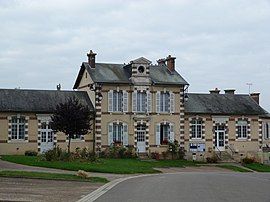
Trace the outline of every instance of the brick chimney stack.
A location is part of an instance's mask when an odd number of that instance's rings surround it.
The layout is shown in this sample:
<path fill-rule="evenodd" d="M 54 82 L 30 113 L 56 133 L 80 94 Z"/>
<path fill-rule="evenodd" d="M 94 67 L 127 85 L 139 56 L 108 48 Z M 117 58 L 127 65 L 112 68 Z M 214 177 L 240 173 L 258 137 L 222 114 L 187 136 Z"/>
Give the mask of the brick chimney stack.
<path fill-rule="evenodd" d="M 223 91 L 226 93 L 224 94 L 233 94 L 231 95 L 235 94 L 235 89 L 227 89 Z"/>
<path fill-rule="evenodd" d="M 221 91 L 217 88 L 213 89 L 215 90 L 209 90 L 210 94 L 219 94 L 220 92 Z"/>
<path fill-rule="evenodd" d="M 167 64 L 168 69 L 172 72 L 175 71 L 175 61 L 176 57 L 173 57 L 170 55 L 166 58 Z"/>
<path fill-rule="evenodd" d="M 164 58 L 160 58 L 162 59 L 158 59 L 157 62 L 159 66 L 165 66 L 166 64 L 166 59 Z"/>
<path fill-rule="evenodd" d="M 259 99 L 260 93 L 251 93 L 250 95 L 253 100 L 258 104 L 259 104 Z"/>
<path fill-rule="evenodd" d="M 89 64 L 91 68 L 95 68 L 95 56 L 98 54 L 94 53 L 91 49 L 90 52 L 87 54 L 88 58 L 88 64 Z"/>

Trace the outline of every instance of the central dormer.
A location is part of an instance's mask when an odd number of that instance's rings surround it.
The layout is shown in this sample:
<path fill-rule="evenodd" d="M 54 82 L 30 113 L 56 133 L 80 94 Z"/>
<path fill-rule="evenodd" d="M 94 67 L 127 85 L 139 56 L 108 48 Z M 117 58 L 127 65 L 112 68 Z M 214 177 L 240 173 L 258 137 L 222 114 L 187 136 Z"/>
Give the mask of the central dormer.
<path fill-rule="evenodd" d="M 152 62 L 147 59 L 143 57 L 138 58 L 130 62 L 132 72 L 131 73 L 131 82 L 135 85 L 151 85 L 150 73 L 150 69 L 149 68 L 151 63 Z"/>

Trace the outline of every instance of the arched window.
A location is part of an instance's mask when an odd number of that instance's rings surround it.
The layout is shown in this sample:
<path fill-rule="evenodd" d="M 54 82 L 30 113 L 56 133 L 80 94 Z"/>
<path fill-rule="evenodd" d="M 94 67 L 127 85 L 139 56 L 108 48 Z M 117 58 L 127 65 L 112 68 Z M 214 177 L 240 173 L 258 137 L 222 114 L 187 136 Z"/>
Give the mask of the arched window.
<path fill-rule="evenodd" d="M 191 130 L 191 138 L 194 139 L 201 139 L 202 137 L 202 119 L 200 118 L 196 119 L 198 118 L 193 118 L 191 121 L 191 126 L 190 124 Z"/>
<path fill-rule="evenodd" d="M 11 120 L 12 125 L 11 129 L 12 127 L 11 134 L 11 139 L 14 140 L 24 140 L 25 138 L 25 117 L 23 116 L 13 116 Z"/>

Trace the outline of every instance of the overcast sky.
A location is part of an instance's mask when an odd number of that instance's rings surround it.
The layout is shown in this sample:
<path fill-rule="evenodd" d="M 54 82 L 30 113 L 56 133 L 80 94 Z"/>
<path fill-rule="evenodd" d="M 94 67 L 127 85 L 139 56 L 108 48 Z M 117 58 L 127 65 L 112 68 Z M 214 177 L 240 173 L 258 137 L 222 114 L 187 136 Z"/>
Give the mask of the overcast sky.
<path fill-rule="evenodd" d="M 190 83 L 189 92 L 206 92 L 210 89 L 217 87 L 223 90 L 227 88 L 235 88 L 238 93 L 248 93 L 247 83 L 252 83 L 252 91 L 261 92 L 261 105 L 270 112 L 270 1 L 264 0 L 198 1 L 187 0 L 177 1 L 107 1 L 57 0 L 47 1 L 43 0 L 27 1 L 0 0 L 0 88 L 13 88 L 56 89 L 56 84 L 61 83 L 64 89 L 72 89 L 82 61 L 87 61 L 86 54 L 92 48 L 97 54 L 97 62 L 126 63 L 141 56 L 145 57 L 155 63 L 158 58 L 165 57 L 169 54 L 176 56 L 176 64 L 178 72 Z"/>

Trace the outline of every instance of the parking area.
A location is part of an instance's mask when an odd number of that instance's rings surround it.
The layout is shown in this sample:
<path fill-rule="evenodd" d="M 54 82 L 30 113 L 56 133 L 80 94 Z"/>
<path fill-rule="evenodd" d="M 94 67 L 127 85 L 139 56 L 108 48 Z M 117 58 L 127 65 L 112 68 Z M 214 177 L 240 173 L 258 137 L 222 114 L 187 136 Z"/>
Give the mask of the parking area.
<path fill-rule="evenodd" d="M 64 181 L 46 180 L 32 179 L 10 178 L 6 178 L 0 177 L 0 201 L 38 201 L 53 202 L 51 201 L 58 202 L 72 202 L 76 201 L 85 195 L 86 195 L 95 190 L 99 187 L 103 185 L 99 183 L 79 182 L 73 181 Z"/>

